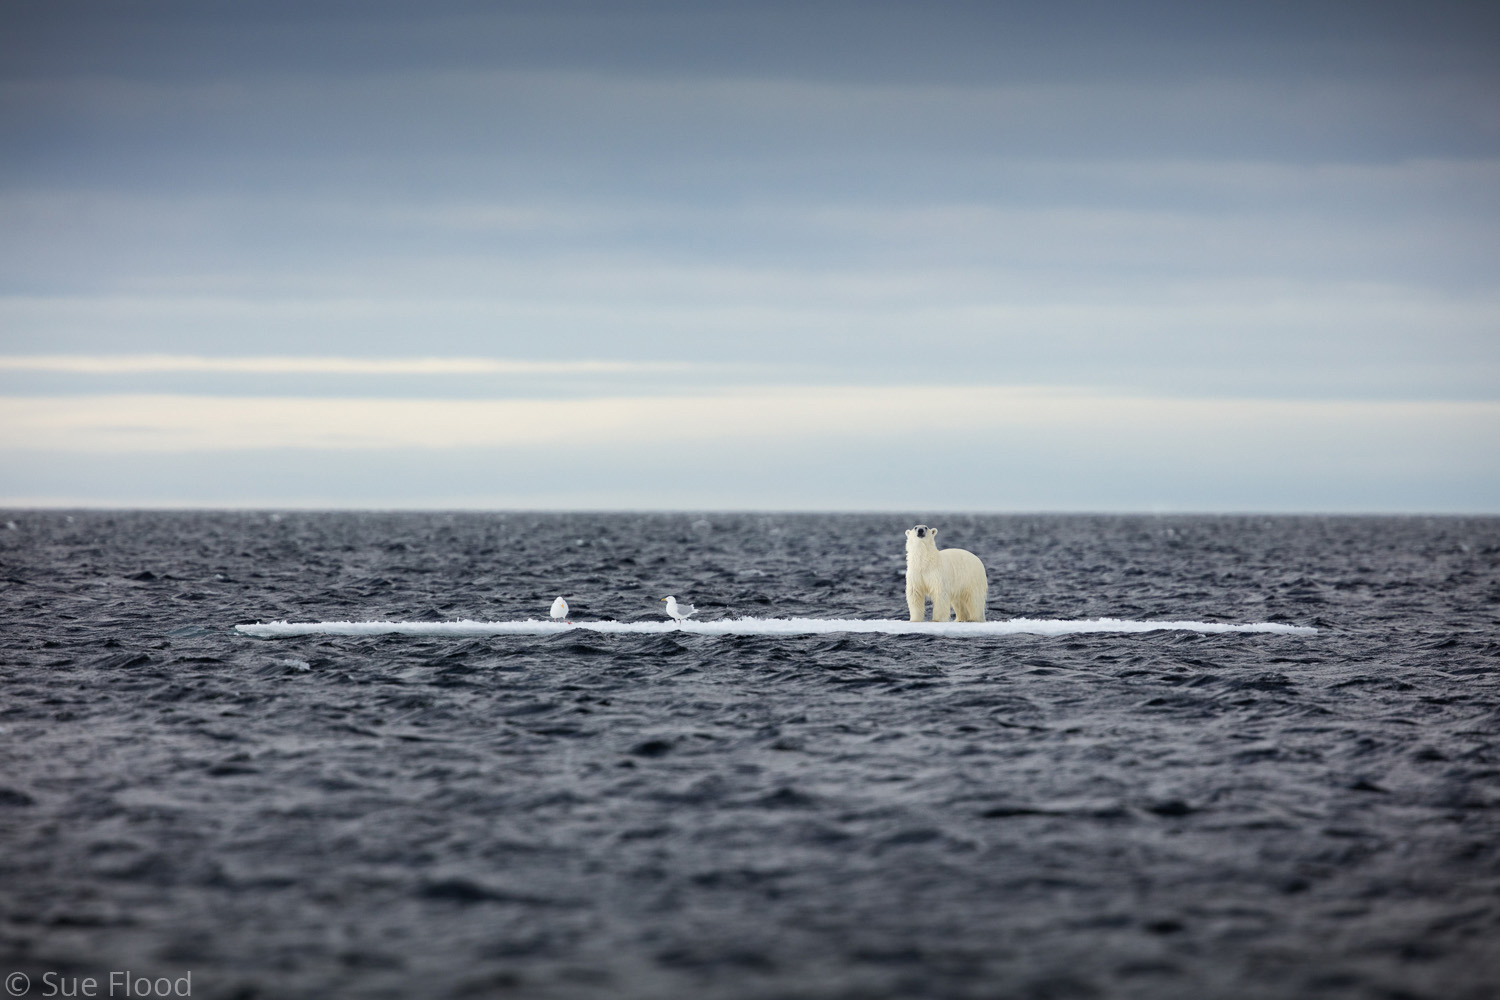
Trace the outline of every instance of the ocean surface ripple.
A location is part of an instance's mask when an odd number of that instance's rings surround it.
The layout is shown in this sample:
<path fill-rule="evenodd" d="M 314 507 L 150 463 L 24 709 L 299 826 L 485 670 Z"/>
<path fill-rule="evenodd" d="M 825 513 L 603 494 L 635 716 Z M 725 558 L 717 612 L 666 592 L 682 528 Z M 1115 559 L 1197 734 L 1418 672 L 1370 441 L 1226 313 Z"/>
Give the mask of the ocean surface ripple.
<path fill-rule="evenodd" d="M 193 976 L 194 997 L 824 998 L 1495 998 L 1500 977 L 1500 518 L 523 514 L 8 511 L 0 519 L 0 974 L 84 976 Z M 234 626 L 254 622 L 503 622 L 542 618 L 560 593 L 574 621 L 661 622 L 663 594 L 694 603 L 705 623 L 733 619 L 903 619 L 903 530 L 918 519 L 987 562 L 990 619 L 1296 625 L 1316 632 L 1076 631 L 1059 634 L 715 634 L 668 628 L 640 633 L 245 635 Z"/>

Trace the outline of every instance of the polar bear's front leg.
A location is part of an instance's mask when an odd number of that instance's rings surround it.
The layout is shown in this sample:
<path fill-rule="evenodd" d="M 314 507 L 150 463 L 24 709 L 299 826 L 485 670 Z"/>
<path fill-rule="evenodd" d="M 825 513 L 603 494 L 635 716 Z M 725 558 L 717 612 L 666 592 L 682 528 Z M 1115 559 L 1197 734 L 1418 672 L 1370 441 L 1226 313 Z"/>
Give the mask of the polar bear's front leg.
<path fill-rule="evenodd" d="M 941 590 L 933 591 L 932 598 L 933 612 L 932 610 L 932 622 L 946 622 L 950 620 L 952 609 L 952 604 L 946 592 Z"/>
<path fill-rule="evenodd" d="M 924 619 L 925 611 L 924 595 L 909 583 L 906 590 L 906 598 L 911 622 L 919 622 Z"/>

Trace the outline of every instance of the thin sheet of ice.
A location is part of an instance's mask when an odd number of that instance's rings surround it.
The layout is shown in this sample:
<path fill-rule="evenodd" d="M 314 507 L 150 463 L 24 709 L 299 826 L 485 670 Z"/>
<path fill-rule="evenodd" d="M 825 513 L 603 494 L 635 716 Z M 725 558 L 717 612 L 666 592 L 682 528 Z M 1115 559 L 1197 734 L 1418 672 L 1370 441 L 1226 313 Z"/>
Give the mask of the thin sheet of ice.
<path fill-rule="evenodd" d="M 1090 620 L 1055 620 L 1013 619 L 1005 621 L 962 623 L 911 622 L 904 620 L 735 618 L 709 621 L 657 621 L 639 622 L 595 621 L 571 623 L 536 620 L 501 622 L 460 621 L 448 622 L 331 622 L 291 623 L 284 621 L 236 625 L 237 632 L 265 638 L 305 635 L 373 635 L 396 634 L 422 636 L 520 635 L 550 635 L 573 631 L 619 634 L 660 634 L 680 632 L 701 635 L 807 635 L 837 633 L 917 634 L 952 637 L 1030 634 L 1047 636 L 1086 633 L 1136 633 L 1163 630 L 1214 633 L 1242 632 L 1315 635 L 1316 628 L 1276 623 L 1233 624 L 1195 621 L 1150 621 L 1103 618 Z"/>

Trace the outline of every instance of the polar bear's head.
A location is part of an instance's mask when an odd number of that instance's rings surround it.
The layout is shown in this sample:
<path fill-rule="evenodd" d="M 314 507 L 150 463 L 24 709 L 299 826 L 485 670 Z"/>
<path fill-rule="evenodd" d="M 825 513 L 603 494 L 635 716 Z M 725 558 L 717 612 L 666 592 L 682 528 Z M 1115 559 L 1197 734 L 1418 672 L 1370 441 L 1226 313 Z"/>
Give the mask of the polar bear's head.
<path fill-rule="evenodd" d="M 905 532 L 907 543 L 907 548 L 909 552 L 918 547 L 935 549 L 937 529 L 924 525 L 918 525 Z"/>

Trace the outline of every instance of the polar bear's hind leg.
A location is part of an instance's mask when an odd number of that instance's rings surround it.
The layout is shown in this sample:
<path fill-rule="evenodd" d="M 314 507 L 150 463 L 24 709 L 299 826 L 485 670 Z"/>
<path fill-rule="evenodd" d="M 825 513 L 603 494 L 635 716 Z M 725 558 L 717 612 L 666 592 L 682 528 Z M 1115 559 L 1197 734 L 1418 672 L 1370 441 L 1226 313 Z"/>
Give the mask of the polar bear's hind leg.
<path fill-rule="evenodd" d="M 970 590 L 961 596 L 958 611 L 958 620 L 970 622 L 985 622 L 986 589 Z"/>

